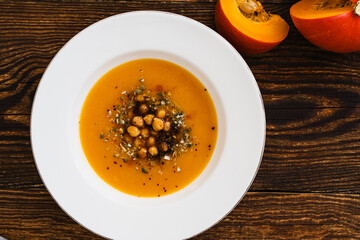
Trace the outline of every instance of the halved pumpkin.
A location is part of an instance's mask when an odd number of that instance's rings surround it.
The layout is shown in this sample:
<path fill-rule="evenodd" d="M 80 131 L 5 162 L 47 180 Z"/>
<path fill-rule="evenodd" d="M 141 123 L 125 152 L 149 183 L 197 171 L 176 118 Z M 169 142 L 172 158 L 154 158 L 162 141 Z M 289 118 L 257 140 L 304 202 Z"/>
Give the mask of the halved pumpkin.
<path fill-rule="evenodd" d="M 253 0 L 218 0 L 216 5 L 215 14 L 215 19 L 217 31 L 235 47 L 239 52 L 244 53 L 251 54 L 267 52 L 282 42 L 287 36 L 289 29 L 289 25 L 278 15 L 267 13 L 259 1 Z"/>
<path fill-rule="evenodd" d="M 335 52 L 344 53 L 358 51 L 360 50 L 360 2 L 355 3 L 353 0 L 303 0 L 291 6 L 290 14 L 295 26 L 305 38 L 315 45 L 326 50 Z"/>

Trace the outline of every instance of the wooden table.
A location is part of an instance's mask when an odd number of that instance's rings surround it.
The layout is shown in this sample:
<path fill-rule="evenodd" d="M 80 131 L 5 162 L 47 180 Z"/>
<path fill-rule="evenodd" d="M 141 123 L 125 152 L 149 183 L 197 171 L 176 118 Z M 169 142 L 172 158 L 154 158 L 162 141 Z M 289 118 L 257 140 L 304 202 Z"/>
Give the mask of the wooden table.
<path fill-rule="evenodd" d="M 266 148 L 260 170 L 248 193 L 237 207 L 223 221 L 193 239 L 360 239 L 360 53 L 338 54 L 324 51 L 312 45 L 303 38 L 293 25 L 289 15 L 289 9 L 293 1 L 269 0 L 263 5 L 273 13 L 281 14 L 291 26 L 287 39 L 279 46 L 268 53 L 257 55 L 243 55 L 254 74 L 262 92 L 266 110 L 267 124 Z M 51 1 L 42 2 L 18 1 L 10 3 L 0 0 L 0 235 L 8 239 L 101 239 L 80 226 L 62 211 L 49 194 L 38 175 L 31 150 L 29 125 L 33 96 L 44 71 L 52 58 L 67 41 L 82 29 L 99 20 L 112 15 L 132 10 L 164 10 L 188 16 L 214 29 L 214 12 L 215 0 L 145 1 Z"/>

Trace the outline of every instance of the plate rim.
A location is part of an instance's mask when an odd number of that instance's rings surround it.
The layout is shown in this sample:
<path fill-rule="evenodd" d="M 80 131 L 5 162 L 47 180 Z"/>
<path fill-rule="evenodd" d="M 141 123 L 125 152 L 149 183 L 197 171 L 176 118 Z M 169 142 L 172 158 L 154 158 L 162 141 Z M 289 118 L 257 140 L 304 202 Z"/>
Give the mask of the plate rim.
<path fill-rule="evenodd" d="M 40 87 L 44 81 L 41 81 L 46 74 L 48 70 L 53 64 L 54 61 L 66 46 L 70 44 L 76 36 L 87 29 L 103 22 L 104 21 L 108 21 L 120 15 L 122 16 L 136 14 L 147 14 L 151 13 L 168 15 L 185 20 L 189 20 L 201 27 L 206 29 L 219 39 L 226 45 L 234 50 L 240 58 L 244 66 L 252 76 L 254 85 L 261 105 L 261 111 L 264 117 L 262 119 L 264 131 L 262 135 L 262 145 L 259 159 L 253 176 L 246 189 L 236 203 L 230 210 L 214 223 L 206 228 L 186 238 L 186 239 L 194 237 L 208 230 L 220 222 L 234 210 L 246 195 L 256 177 L 262 162 L 265 148 L 266 138 L 266 119 L 264 103 L 261 92 L 256 80 L 249 66 L 237 50 L 214 30 L 202 23 L 189 17 L 180 14 L 157 10 L 140 10 L 136 11 L 129 11 L 109 16 L 104 18 L 89 25 L 77 33 L 68 40 L 58 51 L 51 60 L 47 66 L 36 89 L 33 100 L 31 109 L 30 126 L 30 136 L 31 148 L 36 168 L 41 179 L 47 191 L 60 208 L 68 216 L 78 224 L 89 231 L 97 235 L 107 239 L 111 239 L 110 238 L 95 230 L 83 224 L 70 214 L 58 201 L 54 196 L 47 184 L 44 177 L 41 172 L 34 149 L 34 135 L 33 131 L 34 127 L 33 125 L 35 120 L 33 114 L 37 100 Z"/>

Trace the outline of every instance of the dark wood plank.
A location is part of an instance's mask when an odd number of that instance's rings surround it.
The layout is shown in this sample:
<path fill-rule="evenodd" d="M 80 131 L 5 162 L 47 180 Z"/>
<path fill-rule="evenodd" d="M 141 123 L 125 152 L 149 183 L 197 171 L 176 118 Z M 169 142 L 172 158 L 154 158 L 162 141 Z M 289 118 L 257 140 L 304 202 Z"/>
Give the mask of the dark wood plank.
<path fill-rule="evenodd" d="M 240 203 L 224 220 L 214 227 L 196 238 L 194 239 L 271 239 L 286 240 L 290 239 L 294 240 L 299 239 L 360 239 L 360 213 L 359 196 L 351 196 L 336 194 L 331 195 L 319 194 L 293 194 L 287 193 L 283 194 L 273 193 L 248 193 Z"/>
<path fill-rule="evenodd" d="M 360 239 L 360 233 L 360 133 L 360 53 L 338 54 L 324 51 L 312 45 L 301 36 L 292 23 L 289 14 L 289 7 L 296 1 L 286 0 L 262 0 L 266 9 L 281 15 L 291 26 L 287 39 L 272 51 L 258 55 L 242 55 L 254 73 L 262 92 L 267 116 L 267 139 L 263 162 L 253 185 L 243 201 L 220 223 L 193 239 Z M 57 52 L 70 38 L 87 26 L 103 18 L 123 12 L 137 10 L 160 10 L 173 12 L 193 18 L 215 30 L 214 13 L 215 0 L 131 1 L 17 1 L 9 2 L 0 0 L 0 215 L 0 235 L 10 239 L 101 239 L 76 223 L 60 209 L 47 192 L 37 172 L 31 150 L 29 129 L 31 106 L 36 88 L 46 67 Z"/>
<path fill-rule="evenodd" d="M 236 208 L 223 220 L 212 228 L 193 239 L 303 239 L 360 239 L 360 197 L 337 194 L 310 194 L 248 193 Z M 43 187 L 39 186 L 36 190 L 0 190 L 0 235 L 9 239 L 70 239 L 96 239 L 101 239 L 90 232 L 78 225 L 59 208 Z"/>

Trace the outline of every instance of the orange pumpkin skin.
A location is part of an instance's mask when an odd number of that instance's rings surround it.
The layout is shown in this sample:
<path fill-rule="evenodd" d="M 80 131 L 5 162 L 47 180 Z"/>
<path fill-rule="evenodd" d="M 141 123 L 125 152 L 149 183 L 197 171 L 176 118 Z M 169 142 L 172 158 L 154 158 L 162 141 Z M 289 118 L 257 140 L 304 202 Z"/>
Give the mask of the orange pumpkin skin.
<path fill-rule="evenodd" d="M 296 4 L 291 7 L 290 12 L 291 17 L 295 26 L 304 37 L 313 44 L 325 50 L 340 53 L 346 53 L 360 51 L 360 16 L 356 15 L 351 9 L 347 12 L 332 16 L 315 18 L 311 19 L 303 18 L 293 10 Z"/>
<path fill-rule="evenodd" d="M 215 18 L 216 28 L 219 34 L 229 41 L 240 53 L 251 54 L 256 54 L 263 53 L 269 51 L 282 42 L 283 39 L 279 41 L 271 42 L 267 42 L 258 40 L 252 37 L 247 35 L 242 32 L 231 23 L 228 17 L 225 13 L 222 6 L 222 1 L 218 0 L 216 4 L 215 11 Z"/>

